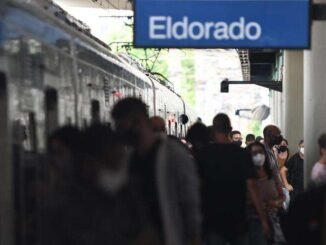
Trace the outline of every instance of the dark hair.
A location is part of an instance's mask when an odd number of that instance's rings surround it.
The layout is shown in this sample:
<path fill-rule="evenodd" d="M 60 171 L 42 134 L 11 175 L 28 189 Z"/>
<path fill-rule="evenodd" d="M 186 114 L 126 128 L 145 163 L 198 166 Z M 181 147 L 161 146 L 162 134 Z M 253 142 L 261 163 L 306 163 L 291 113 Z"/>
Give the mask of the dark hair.
<path fill-rule="evenodd" d="M 95 124 L 85 129 L 83 133 L 82 141 L 83 145 L 82 149 L 83 151 L 82 153 L 90 156 L 94 158 L 94 159 L 101 160 L 111 146 L 121 143 L 122 145 L 121 141 L 117 135 L 110 127 L 104 124 Z"/>
<path fill-rule="evenodd" d="M 288 140 L 284 138 L 283 137 L 282 141 L 285 141 L 288 146 Z"/>
<path fill-rule="evenodd" d="M 318 140 L 319 147 L 322 149 L 326 149 L 326 133 L 322 133 L 324 134 L 321 134 Z"/>
<path fill-rule="evenodd" d="M 47 144 L 48 152 L 53 153 L 52 145 L 52 141 L 54 140 L 58 140 L 74 154 L 78 153 L 80 151 L 81 143 L 81 132 L 77 127 L 68 125 L 57 129 L 49 136 Z"/>
<path fill-rule="evenodd" d="M 251 134 L 247 134 L 246 139 L 247 143 L 249 141 L 255 141 L 255 135 Z"/>
<path fill-rule="evenodd" d="M 273 125 L 269 125 L 265 127 L 263 131 L 264 138 L 270 137 L 271 135 L 271 131 L 276 130 L 280 131 L 280 130 L 277 126 Z"/>
<path fill-rule="evenodd" d="M 251 144 L 247 147 L 248 152 L 251 154 L 252 147 L 254 146 L 258 146 L 262 148 L 265 156 L 265 162 L 263 166 L 263 167 L 267 174 L 269 180 L 270 179 L 273 177 L 273 174 L 271 166 L 269 159 L 268 154 L 266 150 L 264 145 L 262 143 L 258 142 L 255 142 Z"/>
<path fill-rule="evenodd" d="M 303 144 L 304 143 L 304 139 L 301 139 L 298 144 L 299 145 Z"/>
<path fill-rule="evenodd" d="M 131 97 L 120 100 L 116 103 L 112 111 L 112 116 L 114 119 L 121 118 L 128 116 L 132 114 L 139 114 L 144 116 L 147 118 L 149 118 L 147 107 L 147 105 L 141 100 L 137 98 Z"/>
<path fill-rule="evenodd" d="M 255 140 L 257 142 L 261 142 L 259 141 L 263 140 L 263 137 L 259 136 L 257 136 Z"/>
<path fill-rule="evenodd" d="M 224 113 L 220 113 L 216 115 L 213 120 L 213 127 L 214 131 L 220 133 L 228 134 L 230 133 L 232 129 L 231 124 L 229 117 L 225 114 Z"/>
<path fill-rule="evenodd" d="M 197 143 L 207 144 L 209 141 L 209 135 L 208 128 L 203 124 L 198 122 L 194 124 L 189 128 L 189 129 L 186 136 L 186 140 L 192 144 Z"/>
<path fill-rule="evenodd" d="M 231 130 L 230 136 L 232 139 L 233 135 L 238 134 L 242 135 L 241 134 L 241 132 L 237 130 L 233 130 L 232 132 Z"/>
<path fill-rule="evenodd" d="M 151 127 L 154 132 L 166 132 L 166 128 L 165 121 L 162 117 L 156 116 L 154 116 L 149 119 L 150 121 Z"/>

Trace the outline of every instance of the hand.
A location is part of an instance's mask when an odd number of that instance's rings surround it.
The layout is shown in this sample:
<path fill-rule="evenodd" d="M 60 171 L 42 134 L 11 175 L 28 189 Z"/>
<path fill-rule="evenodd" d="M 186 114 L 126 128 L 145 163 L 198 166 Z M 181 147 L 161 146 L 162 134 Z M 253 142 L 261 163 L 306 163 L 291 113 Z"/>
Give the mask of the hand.
<path fill-rule="evenodd" d="M 292 185 L 288 184 L 284 186 L 286 187 L 285 188 L 289 191 L 290 191 L 290 192 L 294 190 Z"/>

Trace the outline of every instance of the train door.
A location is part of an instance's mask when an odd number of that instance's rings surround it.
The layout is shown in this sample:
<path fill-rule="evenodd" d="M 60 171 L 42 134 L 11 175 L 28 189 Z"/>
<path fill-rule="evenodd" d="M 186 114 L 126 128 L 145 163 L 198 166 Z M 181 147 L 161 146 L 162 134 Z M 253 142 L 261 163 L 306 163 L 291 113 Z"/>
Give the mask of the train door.
<path fill-rule="evenodd" d="M 0 121 L 0 154 L 1 158 L 0 171 L 0 236 L 1 237 L 0 242 L 1 245 L 10 245 L 14 244 L 14 222 L 15 218 L 14 203 L 13 168 L 11 158 L 11 150 L 10 143 L 11 141 L 9 127 L 8 90 L 7 78 L 4 72 L 0 72 L 0 112 L 1 116 Z"/>
<path fill-rule="evenodd" d="M 6 111 L 4 120 L 6 121 L 4 127 L 8 131 L 7 135 L 3 138 L 7 147 L 3 146 L 7 153 L 0 157 L 4 160 L 9 152 L 8 163 L 11 169 L 0 169 L 8 173 L 7 179 L 11 177 L 11 192 L 5 192 L 5 195 L 11 196 L 14 211 L 13 232 L 14 240 L 12 244 L 35 244 L 40 242 L 42 222 L 42 200 L 43 196 L 38 192 L 36 186 L 42 181 L 44 168 L 44 155 L 46 138 L 44 105 L 43 76 L 44 65 L 42 49 L 39 48 L 41 44 L 33 39 L 23 36 L 18 41 L 18 50 L 13 54 L 7 52 L 6 61 L 9 65 L 7 74 L 8 82 L 5 87 L 7 100 Z"/>
<path fill-rule="evenodd" d="M 57 128 L 59 124 L 58 119 L 58 95 L 57 90 L 52 88 L 48 88 L 45 92 L 45 110 L 46 130 L 46 135 L 49 135 Z"/>
<path fill-rule="evenodd" d="M 99 100 L 96 99 L 92 99 L 91 102 L 91 120 L 92 124 L 99 123 L 100 121 L 100 104 Z"/>

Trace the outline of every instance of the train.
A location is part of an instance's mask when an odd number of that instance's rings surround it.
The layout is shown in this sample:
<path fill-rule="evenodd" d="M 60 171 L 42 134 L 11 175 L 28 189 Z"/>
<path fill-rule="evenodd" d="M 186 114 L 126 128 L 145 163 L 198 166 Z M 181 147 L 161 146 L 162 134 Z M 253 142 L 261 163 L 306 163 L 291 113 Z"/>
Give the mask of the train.
<path fill-rule="evenodd" d="M 124 55 L 115 55 L 107 45 L 91 35 L 88 26 L 70 16 L 57 5 L 47 1 L 5 0 L 0 2 L 0 157 L 0 245 L 27 244 L 41 244 L 42 215 L 37 215 L 30 220 L 28 213 L 40 213 L 42 209 L 39 197 L 31 197 L 30 183 L 35 183 L 40 178 L 45 178 L 46 141 L 51 132 L 62 125 L 76 125 L 81 128 L 86 127 L 95 122 L 111 122 L 111 109 L 118 100 L 130 96 L 142 99 L 148 106 L 149 116 L 162 116 L 166 121 L 168 134 L 183 137 L 191 124 L 196 121 L 196 114 L 164 79 L 141 68 L 138 63 Z"/>

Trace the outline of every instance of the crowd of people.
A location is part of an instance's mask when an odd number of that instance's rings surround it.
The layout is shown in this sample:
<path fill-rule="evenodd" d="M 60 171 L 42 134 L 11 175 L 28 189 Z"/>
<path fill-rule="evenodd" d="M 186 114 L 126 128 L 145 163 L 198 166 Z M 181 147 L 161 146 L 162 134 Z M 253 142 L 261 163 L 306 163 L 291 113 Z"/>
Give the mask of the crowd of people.
<path fill-rule="evenodd" d="M 165 120 L 159 117 L 149 117 L 146 105 L 141 100 L 134 98 L 126 98 L 118 102 L 112 110 L 113 125 L 96 123 L 82 130 L 72 126 L 67 126 L 57 129 L 48 140 L 48 149 L 51 166 L 46 203 L 45 239 L 49 245 L 97 245 L 101 244 L 124 245 L 130 244 L 141 245 L 216 245 L 321 244 L 325 220 L 321 214 L 325 211 L 326 155 L 326 135 L 322 135 L 318 141 L 321 153 L 321 157 L 314 167 L 312 173 L 312 180 L 317 187 L 305 192 L 303 187 L 304 151 L 304 141 L 300 140 L 297 153 L 291 155 L 288 148 L 288 142 L 282 137 L 280 129 L 272 124 L 264 128 L 263 137 L 247 134 L 243 148 L 241 132 L 233 130 L 230 120 L 226 114 L 217 114 L 211 126 L 207 127 L 198 121 L 188 130 L 185 140 L 166 134 Z M 308 201 L 314 201 L 307 206 Z"/>

